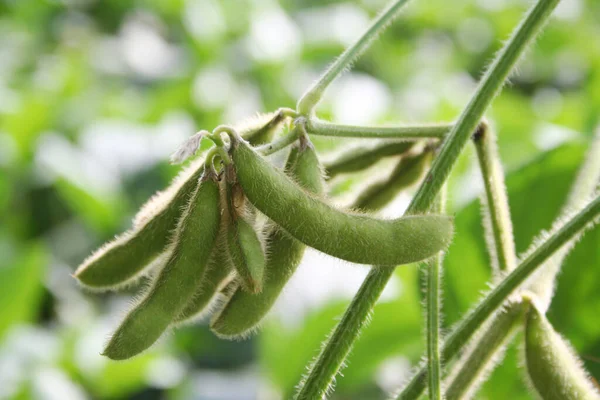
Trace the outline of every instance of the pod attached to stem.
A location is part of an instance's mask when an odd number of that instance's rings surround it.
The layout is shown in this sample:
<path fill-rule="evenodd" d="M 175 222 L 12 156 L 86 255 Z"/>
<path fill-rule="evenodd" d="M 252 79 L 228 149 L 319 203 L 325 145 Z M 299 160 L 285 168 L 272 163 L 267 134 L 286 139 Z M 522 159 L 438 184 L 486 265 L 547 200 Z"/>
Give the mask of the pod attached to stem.
<path fill-rule="evenodd" d="M 293 274 L 301 261 L 305 250 L 305 245 L 292 237 L 280 227 L 271 222 L 266 243 L 269 250 L 269 255 L 266 266 L 263 290 L 257 294 L 252 294 L 238 288 L 220 310 L 216 313 L 211 322 L 211 329 L 219 336 L 229 338 L 237 338 L 247 336 L 256 328 L 272 307 L 282 290 Z M 301 136 L 299 145 L 292 148 L 285 166 L 285 172 L 303 188 L 312 193 L 321 194 L 324 188 L 321 167 L 315 151 L 311 143 L 307 141 L 306 137 Z"/>
<path fill-rule="evenodd" d="M 81 284 L 89 288 L 104 290 L 118 288 L 137 278 L 147 267 L 161 255 L 169 256 L 165 252 L 169 247 L 172 231 L 176 228 L 177 223 L 195 188 L 203 170 L 203 160 L 197 160 L 181 173 L 167 189 L 156 194 L 143 206 L 134 219 L 133 228 L 102 247 L 95 252 L 80 265 L 74 274 Z"/>
<path fill-rule="evenodd" d="M 544 400 L 600 400 L 600 392 L 593 386 L 587 373 L 584 369 L 581 362 L 572 348 L 554 329 L 543 313 L 539 310 L 534 297 L 524 296 L 525 300 L 529 302 L 530 306 L 526 316 L 525 329 L 525 358 L 528 376 L 532 386 L 540 397 Z"/>
<path fill-rule="evenodd" d="M 111 338 L 103 354 L 114 360 L 126 359 L 136 355 L 148 348 L 159 338 L 175 317 L 179 315 L 192 297 L 203 277 L 218 234 L 221 215 L 217 177 L 211 169 L 207 167 L 190 200 L 187 208 L 180 219 L 174 236 L 170 256 L 166 264 L 157 276 L 149 290 L 142 299 L 129 313 Z"/>
<path fill-rule="evenodd" d="M 363 214 L 343 212 L 332 207 L 316 196 L 308 193 L 282 172 L 274 167 L 254 151 L 240 138 L 232 135 L 231 151 L 232 157 L 236 170 L 237 178 L 248 200 L 259 210 L 297 239 L 309 246 L 338 258 L 356 263 L 389 266 L 411 263 L 429 258 L 447 247 L 453 234 L 452 218 L 438 215 L 416 215 L 389 220 L 377 219 Z"/>

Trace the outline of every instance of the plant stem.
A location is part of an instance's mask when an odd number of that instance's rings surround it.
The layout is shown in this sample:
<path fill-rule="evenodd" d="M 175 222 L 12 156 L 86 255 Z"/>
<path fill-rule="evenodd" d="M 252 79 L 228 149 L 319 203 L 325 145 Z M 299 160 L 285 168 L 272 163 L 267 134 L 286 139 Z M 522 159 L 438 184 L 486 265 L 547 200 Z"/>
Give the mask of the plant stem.
<path fill-rule="evenodd" d="M 485 197 L 482 216 L 486 230 L 486 239 L 495 273 L 513 270 L 517 264 L 517 260 L 509 204 L 506 191 L 504 175 L 499 156 L 496 143 L 496 136 L 490 126 L 486 124 L 479 134 L 473 137 L 485 190 Z"/>
<path fill-rule="evenodd" d="M 295 126 L 288 134 L 282 137 L 275 141 L 261 146 L 256 148 L 257 152 L 264 156 L 270 155 L 278 151 L 283 149 L 291 144 L 298 139 L 300 132 L 298 126 Z"/>
<path fill-rule="evenodd" d="M 504 176 L 497 148 L 495 131 L 486 123 L 473 139 L 485 188 L 485 198 L 482 198 L 483 208 L 482 216 L 486 230 L 486 238 L 496 278 L 501 277 L 500 272 L 512 271 L 517 266 L 517 261 L 512 226 Z M 509 302 L 504 309 L 496 312 L 491 320 L 478 330 L 476 337 L 472 340 L 463 356 L 453 366 L 447 379 L 447 388 L 445 394 L 447 400 L 455 400 L 463 398 L 471 398 L 487 375 L 501 359 L 507 344 L 512 337 L 518 322 L 518 317 L 521 313 L 521 303 Z"/>
<path fill-rule="evenodd" d="M 588 150 L 584 161 L 580 167 L 577 177 L 571 188 L 566 202 L 562 209 L 561 216 L 579 209 L 584 205 L 586 201 L 594 192 L 600 182 L 600 126 L 597 130 Z M 551 259 L 547 261 L 540 276 L 531 286 L 530 290 L 538 295 L 539 300 L 538 305 L 544 313 L 550 305 L 553 296 L 556 277 L 560 270 L 562 264 L 572 247 L 565 247 L 561 251 L 556 253 Z"/>
<path fill-rule="evenodd" d="M 442 357 L 447 360 L 455 356 L 463 345 L 468 341 L 478 328 L 494 311 L 498 307 L 534 272 L 549 258 L 575 237 L 581 234 L 588 228 L 594 225 L 600 216 L 600 196 L 598 196 L 581 211 L 558 229 L 539 246 L 493 289 L 474 310 L 465 317 L 445 340 L 442 350 Z M 417 399 L 424 387 L 425 368 L 421 368 L 413 377 L 397 399 Z"/>
<path fill-rule="evenodd" d="M 330 337 L 325 347 L 311 366 L 309 374 L 301 384 L 299 391 L 294 399 L 301 400 L 312 400 L 324 398 L 331 387 L 332 382 L 340 367 L 350 350 L 354 341 L 358 336 L 361 330 L 369 320 L 369 316 L 385 285 L 393 273 L 394 268 L 379 268 L 380 273 L 374 274 L 373 278 L 365 281 Z M 346 335 L 340 327 L 347 327 L 352 329 L 352 335 Z M 374 267 L 371 272 L 377 268 Z"/>
<path fill-rule="evenodd" d="M 309 134 L 315 135 L 337 137 L 370 138 L 395 138 L 408 140 L 425 139 L 429 138 L 440 139 L 445 137 L 452 127 L 452 124 L 434 124 L 395 126 L 360 126 L 336 124 L 331 122 L 311 118 L 308 119 L 306 128 Z"/>
<path fill-rule="evenodd" d="M 440 348 L 441 303 L 440 299 L 441 295 L 441 290 L 440 286 L 443 258 L 443 254 L 439 253 L 428 265 L 427 286 L 427 347 L 429 398 L 431 400 L 441 400 L 442 396 L 441 391 L 441 371 Z M 445 212 L 446 192 L 446 186 L 445 184 L 439 195 L 435 207 L 435 211 L 440 214 Z"/>
<path fill-rule="evenodd" d="M 539 0 L 516 30 L 483 77 L 473 97 L 443 143 L 439 156 L 434 160 L 431 170 L 412 201 L 407 211 L 408 214 L 422 213 L 428 211 L 461 152 L 495 95 L 499 92 L 505 80 L 527 46 L 539 32 L 559 0 Z M 320 399 L 327 393 L 334 378 L 371 312 L 379 296 L 393 273 L 393 268 L 371 268 L 367 277 L 338 325 L 323 348 L 317 360 L 312 367 L 306 380 L 300 385 L 297 399 Z M 444 359 L 449 359 L 443 353 Z"/>
<path fill-rule="evenodd" d="M 476 391 L 483 382 L 485 378 L 502 359 L 507 345 L 513 337 L 521 321 L 519 317 L 523 315 L 523 304 L 519 302 L 509 302 L 504 309 L 498 311 L 490 321 L 481 330 L 485 330 L 477 338 L 477 342 L 470 346 L 461 359 L 457 361 L 450 372 L 445 395 L 447 400 L 457 400 L 465 398 L 472 398 Z"/>
<path fill-rule="evenodd" d="M 421 186 L 409 208 L 409 213 L 420 213 L 428 210 L 439 190 L 449 174 L 451 169 L 469 137 L 475 130 L 485 111 L 492 101 L 494 97 L 498 94 L 513 68 L 527 47 L 541 30 L 559 0 L 538 0 L 515 30 L 509 40 L 499 53 L 484 75 L 473 96 L 446 139 L 443 143 L 439 156 L 435 159 L 425 185 Z"/>
<path fill-rule="evenodd" d="M 315 107 L 319 102 L 327 87 L 341 74 L 369 47 L 371 43 L 399 14 L 402 7 L 409 0 L 396 0 L 390 3 L 373 22 L 366 32 L 351 46 L 347 48 L 323 74 L 301 97 L 297 104 L 297 111 L 301 114 L 307 116 L 311 115 Z"/>

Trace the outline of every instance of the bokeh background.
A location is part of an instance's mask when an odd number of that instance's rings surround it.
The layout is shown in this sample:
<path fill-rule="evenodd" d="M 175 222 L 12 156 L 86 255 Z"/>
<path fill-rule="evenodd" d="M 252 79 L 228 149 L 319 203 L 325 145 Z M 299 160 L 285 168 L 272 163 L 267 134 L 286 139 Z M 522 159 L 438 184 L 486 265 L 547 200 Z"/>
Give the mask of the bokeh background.
<path fill-rule="evenodd" d="M 80 289 L 70 274 L 93 249 L 129 227 L 132 216 L 148 197 L 166 185 L 180 168 L 168 164 L 168 157 L 185 138 L 201 128 L 209 129 L 283 106 L 293 107 L 302 90 L 364 29 L 386 0 L 327 1 L 299 0 L 0 0 L 0 399 L 277 399 L 291 393 L 325 336 L 334 325 L 367 272 L 367 267 L 347 264 L 310 252 L 258 335 L 240 343 L 218 340 L 202 322 L 171 333 L 145 354 L 126 362 L 112 363 L 98 355 L 109 334 L 127 308 L 136 288 L 125 293 L 93 294 Z M 500 153 L 506 170 L 518 252 L 523 252 L 540 230 L 551 227 L 600 117 L 600 1 L 563 0 L 553 20 L 487 115 L 498 131 Z M 512 0 L 415 0 L 377 43 L 329 91 L 318 112 L 322 118 L 357 124 L 452 121 L 468 100 L 481 73 L 532 1 Z M 343 375 L 337 379 L 336 399 L 377 399 L 397 388 L 423 353 L 421 294 L 416 266 L 400 267 L 377 307 L 372 322 L 356 346 Z M 470 147 L 452 174 L 451 209 L 456 216 L 457 235 L 445 263 L 445 325 L 450 326 L 478 299 L 490 276 L 489 259 L 483 242 L 478 199 L 482 185 Z M 587 234 L 567 260 L 549 316 L 555 327 L 570 340 L 594 378 L 600 378 L 600 228 Z M 520 335 L 479 395 L 481 399 L 530 399 L 518 368 Z M 390 169 L 385 162 L 363 174 L 334 180 L 331 187 L 335 201 L 344 204 L 363 184 Z M 325 160 L 334 149 L 356 141 L 314 138 Z M 408 192 L 383 213 L 399 216 L 409 197 Z"/>

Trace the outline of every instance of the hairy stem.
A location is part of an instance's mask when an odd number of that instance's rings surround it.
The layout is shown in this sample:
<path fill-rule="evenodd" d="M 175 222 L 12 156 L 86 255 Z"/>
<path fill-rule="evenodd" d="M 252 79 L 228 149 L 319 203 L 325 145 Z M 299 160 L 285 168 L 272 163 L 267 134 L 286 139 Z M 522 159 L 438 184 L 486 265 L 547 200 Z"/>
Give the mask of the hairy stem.
<path fill-rule="evenodd" d="M 483 206 L 483 217 L 486 230 L 486 239 L 495 273 L 513 270 L 517 264 L 517 260 L 509 205 L 506 191 L 504 175 L 497 148 L 495 134 L 489 125 L 485 125 L 485 128 L 473 137 L 485 190 L 485 198 Z"/>
<path fill-rule="evenodd" d="M 442 399 L 441 388 L 441 363 L 440 354 L 441 296 L 441 291 L 440 284 L 442 271 L 443 255 L 441 252 L 430 262 L 428 267 L 427 284 L 427 348 L 429 400 L 438 400 Z M 434 207 L 435 211 L 440 214 L 445 212 L 446 192 L 446 184 L 442 190 Z"/>
<path fill-rule="evenodd" d="M 464 344 L 466 344 L 482 323 L 534 272 L 549 258 L 574 238 L 596 223 L 600 215 L 600 196 L 597 197 L 582 210 L 554 232 L 551 236 L 533 251 L 508 275 L 486 296 L 480 304 L 465 317 L 445 340 L 442 350 L 442 357 L 447 360 L 455 356 Z M 399 394 L 398 399 L 416 399 L 423 391 L 426 368 L 421 368 L 413 377 L 403 391 Z"/>
<path fill-rule="evenodd" d="M 509 302 L 503 309 L 499 310 L 489 322 L 481 330 L 485 330 L 477 337 L 477 342 L 470 346 L 467 352 L 456 363 L 449 374 L 446 393 L 446 400 L 471 399 L 479 387 L 493 369 L 502 359 L 507 345 L 513 337 L 523 312 L 523 306 L 521 302 Z"/>
<path fill-rule="evenodd" d="M 559 0 L 539 0 L 518 27 L 510 39 L 500 52 L 482 79 L 473 97 L 444 141 L 439 155 L 434 161 L 431 169 L 412 201 L 407 211 L 409 215 L 428 211 L 448 176 L 460 153 L 496 94 L 499 92 L 510 72 L 529 44 L 539 32 Z M 344 316 L 323 348 L 316 362 L 311 369 L 307 378 L 299 388 L 298 398 L 309 398 L 306 394 L 312 394 L 315 399 L 321 398 L 327 393 L 334 378 L 360 332 L 379 296 L 392 275 L 391 268 L 372 268 L 357 294 L 352 301 Z"/>
<path fill-rule="evenodd" d="M 567 214 L 581 208 L 589 198 L 596 190 L 600 181 L 600 128 L 599 126 L 591 143 L 585 159 L 579 170 L 578 176 L 571 188 L 566 202 L 560 215 Z M 546 262 L 538 279 L 532 285 L 530 289 L 537 294 L 540 300 L 538 305 L 544 313 L 549 306 L 554 292 L 555 281 L 564 260 L 570 251 L 572 247 L 565 247 Z"/>
<path fill-rule="evenodd" d="M 288 134 L 282 137 L 275 141 L 261 146 L 255 149 L 262 155 L 266 156 L 270 155 L 285 148 L 297 140 L 299 136 L 300 132 L 298 126 L 295 126 Z"/>
<path fill-rule="evenodd" d="M 340 56 L 322 75 L 301 97 L 297 104 L 297 110 L 299 113 L 307 116 L 311 114 L 323 95 L 328 86 L 354 62 L 370 45 L 373 40 L 398 16 L 401 9 L 409 0 L 395 0 L 390 3 L 373 22 L 366 32 L 351 46 L 346 49 Z"/>
<path fill-rule="evenodd" d="M 394 268 L 380 268 L 378 273 L 374 278 L 364 282 L 352 302 L 316 360 L 312 365 L 309 374 L 301 384 L 295 399 L 302 400 L 312 400 L 324 398 L 330 389 L 334 378 L 350 350 L 354 341 L 358 336 L 363 326 L 368 322 L 370 314 L 387 282 L 393 273 Z M 340 331 L 340 327 L 352 327 L 353 335 L 346 335 Z"/>
<path fill-rule="evenodd" d="M 367 138 L 394 138 L 410 140 L 425 139 L 429 138 L 440 139 L 445 137 L 453 126 L 450 124 L 436 124 L 385 126 L 360 126 L 337 124 L 313 118 L 307 119 L 307 130 L 310 134 L 323 136 L 340 137 Z"/>

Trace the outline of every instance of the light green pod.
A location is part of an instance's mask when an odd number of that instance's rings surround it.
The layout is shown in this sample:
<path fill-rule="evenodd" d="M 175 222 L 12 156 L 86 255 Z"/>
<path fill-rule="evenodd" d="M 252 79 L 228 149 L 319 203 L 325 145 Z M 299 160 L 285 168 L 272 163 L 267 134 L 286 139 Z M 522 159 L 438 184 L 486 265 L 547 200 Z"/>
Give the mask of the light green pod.
<path fill-rule="evenodd" d="M 420 154 L 411 156 L 403 156 L 387 179 L 374 183 L 367 187 L 357 198 L 352 206 L 352 208 L 364 211 L 375 211 L 381 209 L 393 200 L 401 191 L 405 190 L 420 181 L 431 161 L 432 155 L 430 150 Z"/>
<path fill-rule="evenodd" d="M 580 361 L 571 347 L 559 334 L 555 332 L 551 324 L 535 305 L 533 301 L 526 317 L 525 332 L 525 356 L 528 375 L 533 387 L 539 396 L 545 400 L 589 400 L 600 399 L 600 394 L 591 382 Z"/>
<path fill-rule="evenodd" d="M 338 258 L 357 263 L 390 266 L 410 263 L 426 259 L 447 247 L 450 242 L 453 231 L 452 219 L 446 216 L 434 215 L 409 216 L 390 220 L 375 219 L 367 215 L 342 212 L 325 203 L 316 196 L 310 194 L 295 183 L 281 171 L 277 169 L 259 155 L 240 139 L 234 138 L 231 149 L 238 180 L 248 200 L 259 210 L 297 239 L 309 246 Z"/>
<path fill-rule="evenodd" d="M 169 246 L 171 233 L 175 228 L 181 214 L 197 184 L 203 169 L 203 160 L 198 160 L 193 163 L 177 177 L 168 189 L 158 193 L 147 202 L 136 216 L 134 220 L 134 228 L 105 245 L 96 251 L 79 266 L 74 275 L 83 285 L 96 289 L 111 289 L 135 279 L 143 270 L 162 255 L 168 256 L 165 252 Z"/>
<path fill-rule="evenodd" d="M 252 293 L 257 293 L 262 290 L 264 270 L 266 262 L 263 248 L 260 240 L 253 226 L 241 217 L 237 217 L 231 224 L 227 233 L 228 250 L 235 268 L 238 273 L 243 288 Z"/>
<path fill-rule="evenodd" d="M 415 142 L 407 142 L 387 141 L 370 148 L 366 148 L 362 147 L 350 150 L 340 156 L 336 159 L 325 166 L 326 174 L 328 178 L 332 178 L 337 175 L 356 172 L 366 169 L 378 162 L 383 158 L 402 154 L 411 149 Z"/>
<path fill-rule="evenodd" d="M 214 316 L 211 323 L 211 328 L 218 336 L 232 338 L 242 337 L 251 333 L 270 310 L 284 287 L 291 277 L 300 263 L 304 253 L 305 245 L 295 239 L 273 223 L 267 238 L 267 246 L 269 253 L 265 271 L 265 278 L 262 291 L 257 294 L 251 294 L 238 288 L 220 310 Z M 322 171 L 316 154 L 310 143 L 302 144 L 300 152 L 298 147 L 293 148 L 288 157 L 285 170 L 296 182 L 310 192 L 318 194 L 323 193 Z"/>
<path fill-rule="evenodd" d="M 207 307 L 219 292 L 222 289 L 228 284 L 233 267 L 224 245 L 216 245 L 209 261 L 207 269 L 201 282 L 197 288 L 193 297 L 187 304 L 181 313 L 176 318 L 174 322 L 179 323 L 198 318 L 206 311 Z"/>
<path fill-rule="evenodd" d="M 219 230 L 221 214 L 217 178 L 210 169 L 201 178 L 178 224 L 169 259 L 154 281 L 148 292 L 126 317 L 110 340 L 103 354 L 112 359 L 119 360 L 130 358 L 150 347 L 161 335 L 173 320 L 186 306 L 202 280 Z"/>
<path fill-rule="evenodd" d="M 271 142 L 280 127 L 285 120 L 285 115 L 281 110 L 274 113 L 260 114 L 235 128 L 241 135 L 245 139 L 253 146 L 264 144 Z"/>

